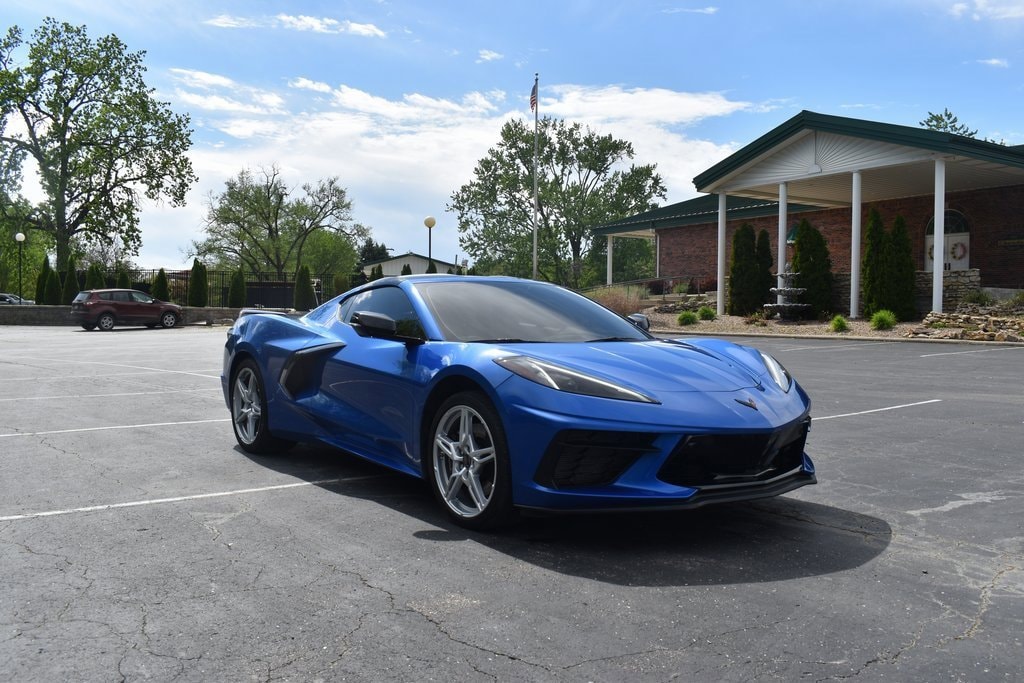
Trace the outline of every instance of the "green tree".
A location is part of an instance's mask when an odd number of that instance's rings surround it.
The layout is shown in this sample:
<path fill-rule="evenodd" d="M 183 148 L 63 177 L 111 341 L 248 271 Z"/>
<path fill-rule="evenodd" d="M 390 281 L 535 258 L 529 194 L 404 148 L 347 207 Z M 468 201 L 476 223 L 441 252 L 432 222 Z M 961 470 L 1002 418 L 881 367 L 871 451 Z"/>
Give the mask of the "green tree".
<path fill-rule="evenodd" d="M 585 259 L 591 248 L 592 226 L 657 207 L 655 199 L 665 197 L 665 188 L 653 165 L 630 165 L 634 152 L 631 142 L 599 134 L 578 124 L 544 117 L 539 123 L 537 175 L 538 193 L 537 227 L 538 277 L 577 288 L 581 283 Z M 533 259 L 533 164 L 534 132 L 524 119 L 512 119 L 502 127 L 498 143 L 477 163 L 472 180 L 453 193 L 447 209 L 457 214 L 460 246 L 476 261 L 475 266 L 484 272 L 531 276 Z"/>
<path fill-rule="evenodd" d="M 99 264 L 94 263 L 89 266 L 87 272 L 85 286 L 85 290 L 102 289 L 106 287 L 105 276 L 103 271 Z"/>
<path fill-rule="evenodd" d="M 123 289 L 131 288 L 132 284 L 129 274 L 124 268 L 118 268 L 116 272 L 116 287 Z"/>
<path fill-rule="evenodd" d="M 432 259 L 428 261 L 428 265 L 424 273 L 437 273 L 437 268 L 435 263 Z"/>
<path fill-rule="evenodd" d="M 882 289 L 883 299 L 881 309 L 891 310 L 900 321 L 908 321 L 916 317 L 916 268 L 913 257 L 913 249 L 905 220 L 901 215 L 897 215 L 886 241 L 886 270 Z"/>
<path fill-rule="evenodd" d="M 46 292 L 46 288 L 49 282 L 49 277 L 51 270 L 49 255 L 44 255 L 43 260 L 42 267 L 37 277 L 35 293 L 35 300 L 40 304 L 47 304 Z"/>
<path fill-rule="evenodd" d="M 370 237 L 366 237 L 359 250 L 359 261 L 360 265 L 385 260 L 389 257 L 389 251 L 383 242 L 379 243 L 374 242 Z"/>
<path fill-rule="evenodd" d="M 81 289 L 77 273 L 77 265 L 73 255 L 67 259 L 67 266 L 62 287 L 61 302 L 63 304 L 70 305 L 75 297 Z"/>
<path fill-rule="evenodd" d="M 617 238 L 613 242 L 612 282 L 626 282 L 652 278 L 655 272 L 654 263 L 654 250 L 652 241 L 648 239 L 630 238 Z M 594 240 L 586 257 L 580 283 L 581 288 L 593 287 L 606 283 L 607 277 L 607 239 L 599 238 Z"/>
<path fill-rule="evenodd" d="M 971 129 L 967 126 L 959 123 L 958 118 L 945 108 L 942 114 L 938 114 L 928 111 L 929 117 L 920 122 L 919 125 L 928 129 L 947 132 L 971 138 L 977 137 L 977 129 Z"/>
<path fill-rule="evenodd" d="M 368 229 L 351 221 L 351 203 L 345 190 L 335 178 L 304 184 L 300 194 L 287 186 L 276 166 L 258 169 L 257 174 L 244 169 L 234 178 L 227 180 L 224 192 L 209 197 L 204 240 L 192 243 L 191 254 L 254 272 L 272 272 L 282 280 L 287 272 L 295 271 L 305 263 L 304 252 L 308 240 L 318 232 L 324 231 L 349 241 L 364 237 Z"/>
<path fill-rule="evenodd" d="M 60 305 L 62 296 L 62 285 L 57 271 L 51 268 L 46 272 L 45 298 L 41 303 L 48 305 Z"/>
<path fill-rule="evenodd" d="M 73 26 L 48 17 L 25 44 L 20 27 L 11 27 L 0 43 L 0 157 L 20 169 L 23 159 L 31 156 L 38 169 L 40 184 L 47 198 L 18 217 L 33 228 L 53 236 L 58 264 L 67 262 L 74 238 L 90 241 L 119 237 L 133 254 L 141 243 L 139 216 L 141 195 L 153 200 L 166 199 L 173 205 L 184 205 L 187 189 L 197 180 L 186 153 L 191 143 L 188 116 L 173 114 L 166 103 L 157 101 L 144 81 L 143 52 L 130 52 L 114 34 L 91 41 L 84 26 Z M 21 213 L 25 205 L 0 194 L 3 214 Z M 7 126 L 9 119 L 19 122 L 15 130 Z M 27 55 L 24 65 L 17 60 Z"/>
<path fill-rule="evenodd" d="M 164 268 L 160 268 L 154 280 L 151 292 L 153 297 L 162 301 L 170 301 L 170 296 L 168 279 Z"/>
<path fill-rule="evenodd" d="M 316 298 L 310 272 L 308 266 L 303 265 L 299 269 L 296 278 L 294 290 L 294 309 L 301 311 L 306 311 L 311 310 L 317 306 Z"/>
<path fill-rule="evenodd" d="M 404 263 L 400 274 L 404 276 L 405 275 L 413 275 L 411 267 L 408 263 Z"/>
<path fill-rule="evenodd" d="M 189 279 L 188 288 L 188 306 L 195 307 L 206 307 L 208 304 L 208 283 L 207 270 L 204 264 L 197 259 L 194 259 Z"/>
<path fill-rule="evenodd" d="M 758 292 L 762 304 L 768 303 L 771 297 L 770 289 L 775 286 L 775 278 L 771 272 L 774 264 L 771 249 L 769 232 L 763 228 L 757 235 L 756 252 L 756 260 L 758 268 Z"/>
<path fill-rule="evenodd" d="M 792 266 L 792 271 L 798 274 L 794 279 L 794 286 L 807 290 L 800 297 L 800 302 L 810 304 L 809 317 L 821 317 L 832 311 L 833 278 L 830 254 L 825 240 L 821 233 L 803 218 L 798 225 L 796 236 Z"/>
<path fill-rule="evenodd" d="M 732 257 L 728 290 L 728 308 L 731 315 L 748 315 L 760 310 L 764 302 L 760 299 L 758 265 L 756 258 L 756 240 L 754 228 L 746 222 L 738 228 L 733 238 Z"/>
<path fill-rule="evenodd" d="M 245 306 L 246 296 L 246 280 L 244 271 L 241 269 L 236 269 L 233 273 L 229 285 L 228 300 L 227 305 L 231 308 L 241 308 Z"/>
<path fill-rule="evenodd" d="M 864 318 L 869 318 L 877 311 L 882 309 L 884 271 L 885 267 L 884 261 L 886 249 L 885 245 L 887 236 L 877 209 L 873 208 L 869 212 L 867 223 L 865 229 L 865 244 L 862 259 L 862 309 Z"/>

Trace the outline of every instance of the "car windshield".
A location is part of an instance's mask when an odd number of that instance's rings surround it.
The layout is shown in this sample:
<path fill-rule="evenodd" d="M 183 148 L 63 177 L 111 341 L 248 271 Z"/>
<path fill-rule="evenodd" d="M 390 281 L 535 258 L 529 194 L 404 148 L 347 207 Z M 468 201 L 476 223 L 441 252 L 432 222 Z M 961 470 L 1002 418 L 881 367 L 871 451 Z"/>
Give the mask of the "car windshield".
<path fill-rule="evenodd" d="M 482 278 L 472 281 L 446 281 L 417 283 L 416 287 L 441 330 L 446 340 L 468 342 L 578 342 L 601 341 L 640 341 L 652 338 L 623 318 L 582 295 L 549 284 L 527 281 L 490 280 Z"/>

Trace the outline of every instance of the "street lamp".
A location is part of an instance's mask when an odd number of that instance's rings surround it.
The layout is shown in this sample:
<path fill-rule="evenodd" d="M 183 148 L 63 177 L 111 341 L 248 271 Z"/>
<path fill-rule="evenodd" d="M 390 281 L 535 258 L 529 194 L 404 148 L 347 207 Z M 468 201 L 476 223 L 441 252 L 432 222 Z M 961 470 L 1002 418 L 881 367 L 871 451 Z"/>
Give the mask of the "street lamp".
<path fill-rule="evenodd" d="M 432 245 L 431 243 L 432 229 L 436 224 L 436 219 L 432 216 L 428 216 L 423 220 L 424 224 L 428 230 L 428 269 L 431 262 L 432 262 Z"/>
<path fill-rule="evenodd" d="M 18 264 L 19 282 L 19 305 L 23 303 L 22 278 L 22 263 L 23 243 L 25 239 L 25 235 L 19 231 L 15 236 L 15 240 L 17 241 L 19 250 Z"/>

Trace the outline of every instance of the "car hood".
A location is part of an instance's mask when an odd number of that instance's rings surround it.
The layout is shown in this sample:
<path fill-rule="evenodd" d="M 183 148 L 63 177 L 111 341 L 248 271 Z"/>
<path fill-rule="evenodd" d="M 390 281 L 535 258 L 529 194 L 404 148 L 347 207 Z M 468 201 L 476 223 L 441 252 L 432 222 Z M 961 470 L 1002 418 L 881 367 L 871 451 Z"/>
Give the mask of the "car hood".
<path fill-rule="evenodd" d="M 734 346 L 739 353 L 727 355 L 684 342 L 668 340 L 654 340 L 643 342 L 595 342 L 591 343 L 506 345 L 505 350 L 571 367 L 583 372 L 614 381 L 624 382 L 637 388 L 655 391 L 730 392 L 760 386 L 762 370 L 740 361 L 745 355 L 742 347 Z"/>

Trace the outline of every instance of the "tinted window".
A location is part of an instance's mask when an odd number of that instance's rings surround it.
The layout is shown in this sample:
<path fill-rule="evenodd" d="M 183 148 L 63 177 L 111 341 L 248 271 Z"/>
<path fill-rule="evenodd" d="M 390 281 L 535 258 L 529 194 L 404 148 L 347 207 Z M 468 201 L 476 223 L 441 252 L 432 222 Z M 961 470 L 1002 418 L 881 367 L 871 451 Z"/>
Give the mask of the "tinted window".
<path fill-rule="evenodd" d="M 531 342 L 580 342 L 607 339 L 645 340 L 651 338 L 631 323 L 591 300 L 563 288 L 536 282 L 490 281 L 482 277 L 478 280 L 418 283 L 416 287 L 434 316 L 446 339 L 454 341 L 486 341 L 519 340 Z"/>
<path fill-rule="evenodd" d="M 425 337 L 422 327 L 410 301 L 407 296 L 401 289 L 391 286 L 386 286 L 365 291 L 353 296 L 342 304 L 341 310 L 344 322 L 351 323 L 352 317 L 355 313 L 366 311 L 386 315 L 395 321 L 398 334 L 414 337 Z"/>
<path fill-rule="evenodd" d="M 117 291 L 112 293 L 111 300 L 119 302 L 127 302 L 130 300 L 129 293 L 125 291 Z"/>
<path fill-rule="evenodd" d="M 136 302 L 147 303 L 152 303 L 153 299 L 148 295 L 142 292 L 132 291 L 131 296 Z"/>

